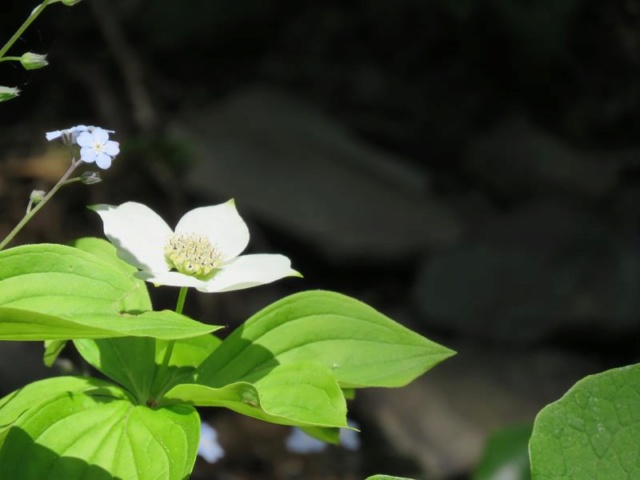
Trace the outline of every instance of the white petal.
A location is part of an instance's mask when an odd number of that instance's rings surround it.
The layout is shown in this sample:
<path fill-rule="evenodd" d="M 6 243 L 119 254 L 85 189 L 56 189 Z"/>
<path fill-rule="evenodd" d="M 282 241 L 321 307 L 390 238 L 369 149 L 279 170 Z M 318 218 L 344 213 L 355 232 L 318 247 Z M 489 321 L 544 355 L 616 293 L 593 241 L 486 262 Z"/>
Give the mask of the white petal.
<path fill-rule="evenodd" d="M 133 202 L 128 202 L 118 206 L 100 204 L 89 207 L 99 214 L 102 219 L 105 233 L 110 242 L 117 247 L 119 257 L 142 270 L 158 272 L 168 271 L 170 268 L 164 256 L 164 247 L 168 236 L 172 233 L 171 229 L 160 216 L 148 207 L 142 204 Z"/>
<path fill-rule="evenodd" d="M 91 147 L 93 143 L 93 137 L 91 133 L 90 132 L 85 130 L 85 131 L 80 132 L 76 139 L 76 142 L 79 146 L 84 147 Z"/>
<path fill-rule="evenodd" d="M 102 144 L 104 144 L 108 141 L 109 137 L 109 134 L 104 130 L 102 128 L 96 127 L 92 132 L 91 134 L 94 142 Z"/>
<path fill-rule="evenodd" d="M 97 154 L 96 150 L 91 147 L 88 147 L 84 146 L 86 147 L 81 147 L 80 152 L 80 154 L 81 160 L 87 163 L 91 163 L 95 162 L 97 155 Z"/>
<path fill-rule="evenodd" d="M 96 165 L 102 169 L 107 169 L 111 166 L 112 158 L 108 155 L 102 152 L 96 152 Z"/>
<path fill-rule="evenodd" d="M 63 132 L 59 130 L 58 131 L 46 132 L 46 134 L 45 135 L 47 140 L 50 141 L 61 137 Z"/>
<path fill-rule="evenodd" d="M 174 271 L 154 272 L 143 271 L 134 274 L 136 277 L 154 284 L 159 285 L 185 287 L 203 288 L 206 284 L 205 282 L 194 277 Z"/>
<path fill-rule="evenodd" d="M 119 154 L 120 149 L 119 148 L 119 143 L 114 141 L 109 140 L 105 143 L 104 148 L 104 152 L 109 155 L 113 157 Z"/>
<path fill-rule="evenodd" d="M 222 269 L 211 279 L 205 282 L 202 287 L 196 287 L 200 292 L 220 292 L 243 289 L 272 282 L 287 276 L 301 276 L 299 272 L 292 269 L 290 260 L 285 256 L 277 254 L 256 254 L 254 255 L 244 255 L 236 258 L 224 265 Z"/>
<path fill-rule="evenodd" d="M 226 203 L 214 206 L 196 208 L 186 213 L 181 219 L 175 229 L 177 233 L 196 233 L 204 235 L 220 250 L 226 260 L 237 257 L 246 247 L 249 241 L 249 229 L 238 213 L 234 201 L 230 200 Z"/>

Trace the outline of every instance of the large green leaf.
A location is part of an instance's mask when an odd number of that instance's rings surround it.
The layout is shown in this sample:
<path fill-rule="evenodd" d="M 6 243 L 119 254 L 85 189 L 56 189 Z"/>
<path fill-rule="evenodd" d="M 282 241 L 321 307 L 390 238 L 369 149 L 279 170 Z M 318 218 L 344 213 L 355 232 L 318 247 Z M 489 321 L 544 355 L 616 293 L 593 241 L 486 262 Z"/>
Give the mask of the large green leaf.
<path fill-rule="evenodd" d="M 152 398 L 152 386 L 156 375 L 155 352 L 155 338 L 144 338 L 127 337 L 101 340 L 74 340 L 74 346 L 86 361 L 104 374 L 124 387 L 141 403 L 145 403 Z"/>
<path fill-rule="evenodd" d="M 166 401 L 174 400 L 199 406 L 225 407 L 245 415 L 274 423 L 286 425 L 332 427 L 349 427 L 346 423 L 346 402 L 334 377 L 326 367 L 313 362 L 299 362 L 275 367 L 254 377 L 219 388 L 195 384 L 181 384 L 174 387 L 164 396 Z"/>
<path fill-rule="evenodd" d="M 640 365 L 633 365 L 607 371 L 603 373 L 586 377 L 573 386 L 561 399 L 545 407 L 537 416 L 529 446 L 533 480 L 592 480 L 635 479 L 640 478 L 640 458 L 638 454 L 640 447 Z"/>
<path fill-rule="evenodd" d="M 150 309 L 150 304 L 144 301 L 134 292 L 142 285 L 133 276 L 100 257 L 73 247 L 54 244 L 38 244 L 15 247 L 0 252 L 0 306 L 32 310 L 68 318 L 78 319 L 95 314 L 118 314 L 124 311 L 141 311 Z"/>
<path fill-rule="evenodd" d="M 151 338 L 141 338 L 131 337 L 96 340 L 75 340 L 74 344 L 79 352 L 86 361 L 107 376 L 126 388 L 142 403 L 155 403 L 162 393 L 181 381 L 193 383 L 193 374 L 197 366 L 220 344 L 220 340 L 211 334 L 198 337 L 169 341 L 158 340 Z M 174 345 L 168 368 L 159 373 L 167 346 L 171 341 Z"/>
<path fill-rule="evenodd" d="M 350 297 L 328 291 L 308 291 L 287 297 L 267 307 L 253 316 L 229 336 L 222 344 L 200 367 L 198 383 L 219 387 L 241 380 L 254 372 L 280 364 L 311 360 L 321 363 L 331 369 L 342 387 L 401 387 L 455 353 L 427 339 L 395 322 L 371 307 Z"/>
<path fill-rule="evenodd" d="M 27 310 L 0 307 L 0 340 L 16 340 L 21 341 L 44 340 L 56 340 L 94 338 L 107 338 L 128 336 L 147 337 L 153 337 L 161 339 L 177 339 L 198 336 L 217 330 L 221 327 L 193 321 L 187 317 L 168 310 L 156 312 L 152 311 L 135 314 L 121 314 L 117 316 L 95 314 L 91 319 L 69 320 L 60 317 Z"/>
<path fill-rule="evenodd" d="M 0 478 L 27 480 L 58 479 L 73 480 L 127 479 L 150 480 L 181 480 L 187 478 L 194 464 L 197 451 L 199 434 L 199 417 L 194 409 L 186 405 L 178 405 L 154 410 L 122 399 L 69 391 L 62 395 L 53 396 L 21 414 L 5 432 L 0 449 Z"/>
<path fill-rule="evenodd" d="M 31 383 L 9 394 L 0 400 L 0 431 L 9 427 L 28 410 L 39 408 L 53 399 L 62 396 L 66 396 L 69 392 L 80 393 L 84 392 L 97 397 L 103 397 L 119 399 L 128 399 L 126 393 L 112 384 L 97 379 L 82 377 L 63 376 L 55 377 Z"/>
<path fill-rule="evenodd" d="M 197 369 L 205 359 L 209 357 L 213 351 L 218 348 L 222 341 L 218 338 L 211 334 L 195 337 L 173 341 L 156 340 L 156 365 L 162 365 L 164 361 L 167 349 L 172 342 L 173 348 L 167 370 L 163 372 L 162 377 L 157 377 L 153 388 L 155 393 L 159 396 L 174 386 L 180 383 L 195 383 Z"/>
<path fill-rule="evenodd" d="M 132 265 L 120 259 L 117 255 L 117 250 L 113 244 L 103 239 L 95 237 L 83 237 L 72 242 L 72 246 L 81 250 L 99 257 L 110 265 L 120 270 L 125 273 L 130 274 L 135 273 L 138 269 Z M 150 305 L 150 301 L 147 288 L 139 288 L 142 292 L 140 300 L 145 301 Z M 145 287 L 145 281 L 138 279 L 134 279 L 134 283 L 141 287 Z"/>
<path fill-rule="evenodd" d="M 102 338 L 124 336 L 148 336 L 165 339 L 184 338 L 202 335 L 218 328 L 196 322 L 173 312 L 149 312 L 151 307 L 144 284 L 132 276 L 126 269 L 112 261 L 76 248 L 51 244 L 40 244 L 17 247 L 0 252 L 0 340 L 57 340 L 81 338 Z"/>

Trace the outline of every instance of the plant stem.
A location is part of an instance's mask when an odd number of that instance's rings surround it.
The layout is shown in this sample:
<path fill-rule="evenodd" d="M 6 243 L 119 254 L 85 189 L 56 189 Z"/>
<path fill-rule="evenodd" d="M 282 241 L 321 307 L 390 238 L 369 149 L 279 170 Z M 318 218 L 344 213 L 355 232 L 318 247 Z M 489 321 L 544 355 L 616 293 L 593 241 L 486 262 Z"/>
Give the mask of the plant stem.
<path fill-rule="evenodd" d="M 4 249 L 8 243 L 10 243 L 17 234 L 31 219 L 53 196 L 59 189 L 67 183 L 67 181 L 73 172 L 82 162 L 82 160 L 72 160 L 72 163 L 70 167 L 67 171 L 54 187 L 50 190 L 42 200 L 29 211 L 0 244 L 0 250 Z"/>
<path fill-rule="evenodd" d="M 30 15 L 21 26 L 9 40 L 0 50 L 0 58 L 3 58 L 6 53 L 11 47 L 31 24 L 42 12 L 51 2 L 51 0 L 44 0 L 39 6 L 34 9 Z"/>
<path fill-rule="evenodd" d="M 156 378 L 162 378 L 165 374 L 168 368 L 175 344 L 175 340 L 169 340 L 167 344 L 164 357 Z M 188 287 L 181 287 L 179 294 L 175 311 L 178 313 L 182 313 L 188 291 Z"/>
<path fill-rule="evenodd" d="M 176 308 L 176 313 L 182 314 L 186 298 L 186 296 L 188 292 L 188 287 L 181 287 L 179 294 L 177 303 Z"/>

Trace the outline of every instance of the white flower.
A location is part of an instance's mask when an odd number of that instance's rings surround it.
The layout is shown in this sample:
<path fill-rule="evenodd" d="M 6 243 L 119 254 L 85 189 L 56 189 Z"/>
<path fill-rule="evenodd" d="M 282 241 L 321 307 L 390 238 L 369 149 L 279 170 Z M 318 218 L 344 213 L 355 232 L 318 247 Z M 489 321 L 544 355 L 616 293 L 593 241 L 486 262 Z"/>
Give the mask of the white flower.
<path fill-rule="evenodd" d="M 202 292 L 219 292 L 243 289 L 272 282 L 287 276 L 302 276 L 291 268 L 290 260 L 283 255 L 267 254 L 239 255 L 247 246 L 249 239 L 249 230 L 235 208 L 235 201 L 231 200 L 223 204 L 197 208 L 186 213 L 177 224 L 174 232 L 160 216 L 142 203 L 128 202 L 119 206 L 99 205 L 90 207 L 102 217 L 105 235 L 117 248 L 119 257 L 138 268 L 137 277 L 158 285 L 193 287 Z"/>
<path fill-rule="evenodd" d="M 209 463 L 214 463 L 223 457 L 224 457 L 224 451 L 219 443 L 217 439 L 217 431 L 206 422 L 202 422 L 201 425 L 200 438 L 198 450 L 198 454 L 202 457 Z"/>
<path fill-rule="evenodd" d="M 81 160 L 87 163 L 96 163 L 98 167 L 105 169 L 109 168 L 113 159 L 119 152 L 119 143 L 109 139 L 109 132 L 98 127 L 91 130 L 87 130 L 80 133 L 77 137 L 76 143 L 81 147 L 80 152 L 80 156 Z"/>

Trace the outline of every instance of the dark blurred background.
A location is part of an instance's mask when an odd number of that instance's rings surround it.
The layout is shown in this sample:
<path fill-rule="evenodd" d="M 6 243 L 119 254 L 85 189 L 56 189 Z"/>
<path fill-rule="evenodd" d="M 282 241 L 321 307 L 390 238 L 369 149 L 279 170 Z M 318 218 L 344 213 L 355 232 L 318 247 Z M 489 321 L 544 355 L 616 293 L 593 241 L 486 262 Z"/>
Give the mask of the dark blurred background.
<path fill-rule="evenodd" d="M 350 409 L 362 430 L 360 452 L 348 452 L 333 446 L 321 454 L 302 456 L 285 451 L 286 428 L 260 424 L 226 412 L 202 412 L 217 429 L 228 456 L 212 467 L 198 461 L 194 479 L 358 479 L 377 472 L 443 480 L 466 479 L 479 460 L 487 435 L 504 426 L 529 422 L 544 405 L 556 399 L 582 376 L 637 361 L 640 332 L 640 0 L 339 0 L 310 3 L 290 0 L 85 0 L 73 8 L 51 5 L 10 51 L 48 53 L 51 66 L 31 73 L 4 62 L 0 84 L 21 87 L 22 96 L 0 106 L 0 234 L 5 234 L 21 218 L 31 189 L 50 187 L 69 165 L 65 151 L 45 142 L 44 132 L 83 123 L 113 129 L 123 151 L 100 184 L 65 189 L 20 235 L 18 242 L 67 242 L 81 235 L 101 235 L 99 219 L 84 207 L 92 203 L 144 202 L 174 223 L 188 208 L 234 199 L 251 227 L 253 252 L 283 252 L 306 277 L 223 295 L 192 293 L 185 312 L 196 318 L 233 327 L 261 308 L 288 293 L 314 288 L 334 289 L 362 299 L 397 320 L 460 353 L 405 389 L 362 391 Z M 49 373 L 40 364 L 40 345 L 1 344 L 0 376 L 4 392 Z M 24 1 L 7 0 L 0 9 L 0 42 L 6 41 L 36 5 Z M 153 292 L 158 307 L 172 307 L 176 291 L 164 288 Z"/>

